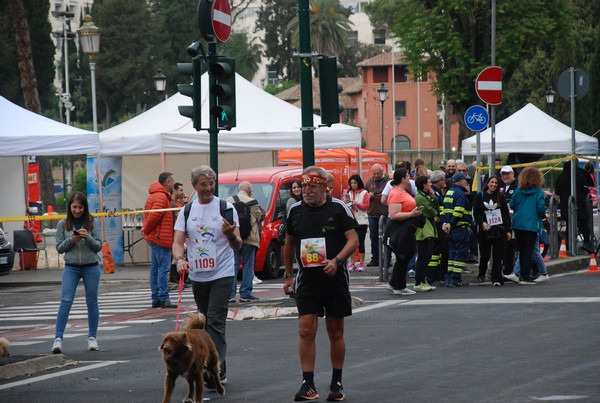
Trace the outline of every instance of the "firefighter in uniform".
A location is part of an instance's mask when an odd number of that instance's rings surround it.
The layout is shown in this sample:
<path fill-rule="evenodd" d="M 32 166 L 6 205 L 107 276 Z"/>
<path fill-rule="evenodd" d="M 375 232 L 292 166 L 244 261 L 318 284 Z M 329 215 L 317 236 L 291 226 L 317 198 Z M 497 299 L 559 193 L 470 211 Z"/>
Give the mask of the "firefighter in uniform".
<path fill-rule="evenodd" d="M 455 287 L 467 284 L 462 281 L 461 276 L 466 267 L 466 262 L 469 255 L 469 246 L 472 229 L 474 224 L 471 212 L 472 206 L 467 197 L 469 186 L 468 181 L 469 177 L 462 173 L 458 172 L 452 176 L 453 186 L 446 192 L 443 202 L 442 229 L 448 236 L 449 245 L 448 262 L 448 272 L 445 281 L 446 287 Z"/>

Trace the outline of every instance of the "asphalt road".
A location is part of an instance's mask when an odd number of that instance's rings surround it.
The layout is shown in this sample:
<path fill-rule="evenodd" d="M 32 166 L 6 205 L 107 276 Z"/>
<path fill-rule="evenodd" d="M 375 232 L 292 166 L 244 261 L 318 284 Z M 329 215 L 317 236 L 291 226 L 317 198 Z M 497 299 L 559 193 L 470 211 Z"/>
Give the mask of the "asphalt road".
<path fill-rule="evenodd" d="M 383 285 L 368 278 L 352 286 L 353 295 L 364 301 L 346 321 L 347 352 L 343 380 L 349 402 L 511 402 L 555 401 L 600 402 L 600 332 L 600 275 L 579 272 L 553 276 L 550 282 L 531 286 L 508 284 L 503 287 L 473 286 L 452 289 L 444 288 L 407 297 L 390 294 Z M 147 291 L 135 285 L 116 285 L 103 289 L 104 309 L 115 312 L 102 319 L 98 338 L 101 350 L 95 353 L 85 350 L 86 317 L 71 320 L 67 333 L 76 336 L 64 339 L 65 357 L 76 364 L 0 381 L 0 402 L 161 402 L 165 370 L 157 348 L 166 332 L 174 330 L 176 310 L 147 310 Z M 228 381 L 224 398 L 212 393 L 204 395 L 213 401 L 290 402 L 302 381 L 298 355 L 297 321 L 293 316 L 278 319 L 229 321 L 226 328 L 229 347 L 227 359 Z M 58 291 L 56 287 L 2 289 L 3 298 L 11 297 L 12 310 L 0 309 L 0 328 L 11 337 L 13 355 L 48 355 L 51 344 Z M 325 328 L 322 320 L 319 328 L 315 382 L 323 402 L 326 397 L 331 374 Z M 274 292 L 280 279 L 257 286 L 257 294 Z M 173 398 L 174 402 L 182 399 L 188 387 L 180 377 Z"/>

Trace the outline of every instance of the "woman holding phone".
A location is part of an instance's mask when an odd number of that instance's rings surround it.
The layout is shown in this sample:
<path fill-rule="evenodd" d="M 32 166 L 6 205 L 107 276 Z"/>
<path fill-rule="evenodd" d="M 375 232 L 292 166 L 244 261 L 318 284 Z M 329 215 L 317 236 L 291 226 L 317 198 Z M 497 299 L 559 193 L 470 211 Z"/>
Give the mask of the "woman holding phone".
<path fill-rule="evenodd" d="M 74 192 L 68 203 L 67 216 L 58 222 L 56 236 L 56 248 L 59 254 L 64 254 L 65 264 L 62 279 L 61 300 L 57 315 L 55 339 L 51 352 L 56 354 L 62 352 L 62 343 L 64 332 L 75 296 L 76 290 L 80 279 L 83 279 L 88 316 L 88 350 L 93 351 L 99 350 L 96 338 L 99 319 L 98 292 L 101 274 L 98 262 L 98 253 L 102 247 L 101 227 L 90 213 L 86 196 L 80 192 Z"/>
<path fill-rule="evenodd" d="M 368 193 L 361 178 L 358 174 L 353 174 L 348 181 L 349 189 L 345 196 L 345 200 L 358 224 L 356 229 L 359 240 L 359 262 L 356 262 L 354 253 L 350 258 L 351 263 L 348 269 L 351 272 L 358 271 L 363 272 L 365 269 L 364 263 L 365 255 L 365 241 L 368 225 L 368 216 L 367 211 L 370 204 L 370 198 Z"/>

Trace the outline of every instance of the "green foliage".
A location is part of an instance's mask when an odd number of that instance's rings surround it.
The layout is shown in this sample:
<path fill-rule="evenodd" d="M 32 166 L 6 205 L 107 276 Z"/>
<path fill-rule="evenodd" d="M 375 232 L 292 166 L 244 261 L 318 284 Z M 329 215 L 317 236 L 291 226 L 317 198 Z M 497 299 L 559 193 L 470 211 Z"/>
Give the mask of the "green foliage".
<path fill-rule="evenodd" d="M 236 72 L 248 80 L 251 81 L 259 68 L 262 52 L 262 45 L 255 43 L 256 38 L 254 38 L 249 42 L 248 37 L 246 33 L 232 33 L 227 42 L 220 46 L 219 53 L 223 55 L 228 55 L 231 57 L 236 59 Z"/>
<path fill-rule="evenodd" d="M 81 169 L 75 173 L 73 181 L 74 181 L 73 186 L 73 190 L 76 191 L 83 192 L 81 193 L 87 194 L 87 173 L 86 169 Z"/>
<path fill-rule="evenodd" d="M 293 81 L 289 80 L 279 81 L 281 82 L 277 85 L 278 84 L 269 84 L 264 87 L 265 91 L 272 95 L 275 95 L 281 92 L 297 85 L 298 85 L 298 82 Z"/>
<path fill-rule="evenodd" d="M 28 20 L 31 50 L 37 82 L 39 96 L 43 111 L 55 108 L 57 103 L 53 86 L 54 72 L 53 60 L 54 56 L 54 45 L 51 38 L 51 26 L 48 20 L 50 3 L 46 0 L 22 0 Z M 0 63 L 0 93 L 6 98 L 20 105 L 25 105 L 21 88 L 21 79 L 17 61 L 14 25 L 9 10 L 8 2 L 4 1 L 0 3 L 0 55 L 2 55 L 2 63 Z"/>
<path fill-rule="evenodd" d="M 297 0 L 264 0 L 257 15 L 257 20 L 255 32 L 264 31 L 265 56 L 270 62 L 270 70 L 277 71 L 279 77 L 288 80 L 299 80 L 298 62 L 292 58 L 293 49 L 292 40 L 292 34 L 288 31 L 287 27 L 289 23 L 297 14 Z"/>
<path fill-rule="evenodd" d="M 378 45 L 366 44 L 358 42 L 352 42 L 345 48 L 343 50 L 338 60 L 342 64 L 342 68 L 337 75 L 340 77 L 356 77 L 360 75 L 362 70 L 356 65 L 360 62 L 389 51 L 389 47 Z"/>
<path fill-rule="evenodd" d="M 461 117 L 470 105 L 480 103 L 473 86 L 477 74 L 485 67 L 491 65 L 491 9 L 489 0 L 449 0 L 433 2 L 425 2 L 418 0 L 377 0 L 366 8 L 373 25 L 388 27 L 390 35 L 397 39 L 404 49 L 404 59 L 411 69 L 426 68 L 434 71 L 436 75 L 435 87 L 437 94 L 443 94 L 451 101 L 455 114 Z M 523 61 L 535 54 L 536 49 L 552 48 L 554 43 L 565 34 L 570 18 L 569 2 L 562 0 L 532 0 L 525 2 L 518 0 L 497 1 L 496 64 L 503 68 L 503 81 L 508 84 L 516 71 L 521 68 Z M 521 84 L 512 91 L 520 92 Z M 504 103 L 500 108 L 500 115 L 505 107 Z M 539 91 L 545 91 L 545 84 Z"/>
<path fill-rule="evenodd" d="M 337 56 L 347 46 L 348 36 L 352 29 L 353 23 L 348 19 L 349 11 L 340 5 L 339 0 L 310 0 L 310 10 L 309 14 L 310 22 L 310 32 L 311 50 L 315 52 L 319 52 Z M 288 24 L 287 28 L 289 32 L 292 32 L 292 42 L 297 49 L 299 46 L 299 22 L 297 14 Z"/>

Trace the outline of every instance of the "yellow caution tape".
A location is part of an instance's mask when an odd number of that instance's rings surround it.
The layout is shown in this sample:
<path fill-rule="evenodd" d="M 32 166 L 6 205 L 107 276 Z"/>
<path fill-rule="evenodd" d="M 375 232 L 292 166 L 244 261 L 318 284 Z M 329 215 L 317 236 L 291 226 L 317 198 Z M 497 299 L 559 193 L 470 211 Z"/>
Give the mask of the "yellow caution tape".
<path fill-rule="evenodd" d="M 14 216 L 0 217 L 0 223 L 5 222 L 34 221 L 40 221 L 59 220 L 65 218 L 67 214 L 53 214 L 51 215 L 32 215 Z M 182 209 L 177 207 L 178 208 L 172 208 L 148 210 L 139 210 L 115 211 L 111 211 L 92 213 L 93 217 L 112 217 L 150 213 L 155 212 L 178 211 Z"/>

